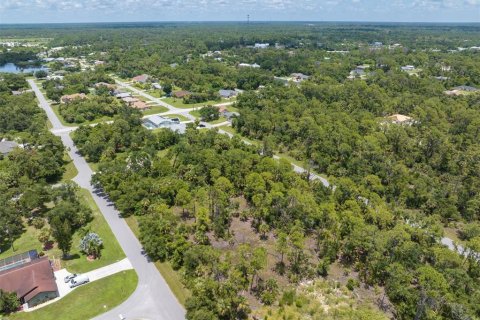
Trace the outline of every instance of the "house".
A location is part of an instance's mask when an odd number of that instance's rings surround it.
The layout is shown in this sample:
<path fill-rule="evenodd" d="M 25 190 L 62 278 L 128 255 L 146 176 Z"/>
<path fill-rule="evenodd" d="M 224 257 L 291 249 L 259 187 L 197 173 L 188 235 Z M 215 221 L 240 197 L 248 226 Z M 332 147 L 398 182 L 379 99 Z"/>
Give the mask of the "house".
<path fill-rule="evenodd" d="M 411 65 L 405 65 L 407 66 L 402 66 L 401 69 L 403 71 L 411 71 L 415 70 L 415 66 Z"/>
<path fill-rule="evenodd" d="M 254 48 L 257 49 L 265 49 L 269 47 L 269 43 L 255 43 Z"/>
<path fill-rule="evenodd" d="M 237 66 L 240 68 L 260 68 L 260 65 L 256 64 L 257 63 L 251 64 L 245 63 L 241 63 Z"/>
<path fill-rule="evenodd" d="M 153 115 L 142 120 L 144 126 L 148 129 L 167 128 L 173 131 L 175 131 L 181 133 L 185 133 L 186 129 L 186 125 L 183 123 L 179 123 L 178 119 L 176 120 L 165 118 L 161 116 L 157 115 Z"/>
<path fill-rule="evenodd" d="M 222 114 L 228 121 L 230 121 L 234 118 L 239 116 L 240 114 L 237 112 L 235 112 L 223 111 Z"/>
<path fill-rule="evenodd" d="M 134 82 L 141 83 L 146 83 L 149 78 L 149 76 L 145 74 L 143 74 L 132 78 L 133 83 Z"/>
<path fill-rule="evenodd" d="M 219 91 L 219 95 L 223 98 L 229 98 L 234 97 L 238 95 L 238 92 L 234 90 L 224 89 L 220 90 Z"/>
<path fill-rule="evenodd" d="M 150 108 L 145 102 L 139 100 L 129 105 L 132 107 L 139 110 L 146 110 Z"/>
<path fill-rule="evenodd" d="M 191 92 L 184 90 L 180 90 L 182 91 L 177 91 L 173 93 L 173 96 L 176 98 L 183 98 L 191 94 Z"/>
<path fill-rule="evenodd" d="M 98 89 L 99 88 L 103 86 L 108 88 L 108 89 L 112 91 L 116 89 L 116 86 L 113 84 L 108 83 L 104 82 L 99 82 L 95 84 L 94 87 Z"/>
<path fill-rule="evenodd" d="M 173 63 L 171 64 L 170 65 L 171 68 L 176 68 L 178 65 L 178 63 Z"/>
<path fill-rule="evenodd" d="M 83 93 L 77 93 L 75 94 L 69 95 L 65 95 L 60 98 L 62 99 L 60 99 L 62 103 L 69 103 L 73 101 L 73 100 L 82 99 L 82 100 L 87 98 L 85 94 Z"/>
<path fill-rule="evenodd" d="M 131 97 L 131 94 L 127 92 L 123 92 L 115 91 L 114 94 L 116 98 L 121 99 L 128 97 Z"/>
<path fill-rule="evenodd" d="M 155 82 L 156 83 L 152 83 L 152 88 L 158 90 L 162 90 L 162 86 L 160 84 Z"/>
<path fill-rule="evenodd" d="M 12 95 L 17 96 L 22 94 L 24 92 L 20 91 L 16 91 L 15 90 L 11 91 Z"/>
<path fill-rule="evenodd" d="M 21 146 L 14 141 L 11 141 L 3 139 L 4 140 L 0 141 L 0 155 L 6 156 L 7 155 L 16 148 Z"/>
<path fill-rule="evenodd" d="M 120 99 L 126 103 L 126 104 L 130 106 L 132 104 L 136 102 L 140 101 L 140 100 L 134 97 L 128 96 Z"/>
<path fill-rule="evenodd" d="M 463 86 L 458 86 L 453 88 L 453 90 L 463 91 L 470 92 L 474 92 L 479 91 L 479 89 L 471 86 L 461 85 Z"/>
<path fill-rule="evenodd" d="M 414 122 L 413 118 L 410 117 L 405 115 L 397 114 L 393 114 L 395 115 L 387 116 L 386 119 L 387 121 L 396 124 L 405 124 L 409 125 L 413 123 Z"/>
<path fill-rule="evenodd" d="M 8 258 L 0 261 L 0 266 L 4 264 L 8 260 L 16 261 L 0 270 L 0 289 L 7 292 L 15 292 L 21 304 L 27 304 L 29 308 L 53 299 L 57 298 L 59 294 L 52 266 L 47 257 L 39 258 L 35 255 L 31 255 L 32 251 L 26 253 Z"/>
<path fill-rule="evenodd" d="M 94 60 L 94 65 L 99 66 L 100 65 L 104 65 L 105 63 L 105 62 L 100 60 L 96 60 L 95 62 Z"/>

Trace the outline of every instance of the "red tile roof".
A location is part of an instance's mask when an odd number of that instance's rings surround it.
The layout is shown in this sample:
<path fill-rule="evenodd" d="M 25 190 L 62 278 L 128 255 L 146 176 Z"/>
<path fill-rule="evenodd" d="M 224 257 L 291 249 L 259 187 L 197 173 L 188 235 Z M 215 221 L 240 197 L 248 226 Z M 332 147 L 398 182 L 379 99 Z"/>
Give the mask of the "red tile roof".
<path fill-rule="evenodd" d="M 45 292 L 54 292 L 59 291 L 55 281 L 53 270 L 47 257 L 33 260 L 33 261 L 18 268 L 15 268 L 0 272 L 0 289 L 9 292 L 16 292 L 19 299 L 23 298 L 25 302 L 27 302 L 40 293 Z"/>

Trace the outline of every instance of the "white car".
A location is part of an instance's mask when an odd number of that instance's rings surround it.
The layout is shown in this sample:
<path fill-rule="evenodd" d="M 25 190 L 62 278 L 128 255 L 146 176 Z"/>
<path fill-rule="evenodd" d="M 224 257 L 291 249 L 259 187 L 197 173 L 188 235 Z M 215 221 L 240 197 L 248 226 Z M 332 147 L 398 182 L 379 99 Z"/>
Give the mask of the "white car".
<path fill-rule="evenodd" d="M 74 274 L 76 273 L 68 275 L 64 278 L 64 282 L 67 283 L 69 282 L 74 278 L 78 276 L 78 274 Z"/>

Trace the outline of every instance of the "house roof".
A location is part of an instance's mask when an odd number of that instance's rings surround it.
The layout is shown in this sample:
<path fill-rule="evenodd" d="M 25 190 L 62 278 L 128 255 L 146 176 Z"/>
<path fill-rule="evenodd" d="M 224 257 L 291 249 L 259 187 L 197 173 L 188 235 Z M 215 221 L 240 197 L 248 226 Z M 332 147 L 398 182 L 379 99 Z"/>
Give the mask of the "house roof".
<path fill-rule="evenodd" d="M 134 97 L 128 96 L 125 97 L 121 98 L 124 102 L 129 103 L 134 103 L 140 100 Z"/>
<path fill-rule="evenodd" d="M 219 95 L 223 97 L 230 97 L 235 96 L 239 93 L 238 92 L 234 90 L 222 89 L 223 90 L 219 90 Z"/>
<path fill-rule="evenodd" d="M 399 114 L 396 114 L 386 117 L 388 120 L 401 123 L 402 122 L 411 121 L 412 119 L 411 117 Z"/>
<path fill-rule="evenodd" d="M 53 270 L 47 257 L 44 257 L 23 265 L 19 268 L 15 268 L 0 272 L 0 289 L 9 292 L 15 292 L 19 298 L 23 298 L 27 302 L 41 292 L 54 292 L 59 291 L 55 281 Z"/>
<path fill-rule="evenodd" d="M 115 97 L 122 99 L 128 97 L 132 96 L 131 95 L 130 93 L 126 92 L 119 92 L 115 94 Z"/>
<path fill-rule="evenodd" d="M 178 98 L 182 98 L 186 96 L 191 94 L 191 92 L 183 90 L 179 91 L 177 91 L 173 93 L 174 96 Z"/>
<path fill-rule="evenodd" d="M 66 95 L 65 95 L 61 97 L 61 101 L 71 101 L 75 99 L 85 99 L 86 97 L 87 96 L 83 93 L 74 93 L 76 94 Z"/>
<path fill-rule="evenodd" d="M 133 107 L 140 110 L 144 110 L 149 108 L 149 106 L 144 102 L 139 100 L 135 102 L 132 104 L 132 108 Z"/>
<path fill-rule="evenodd" d="M 14 149 L 19 146 L 16 142 L 12 141 L 4 140 L 5 141 L 0 141 L 0 153 L 5 155 L 9 153 Z"/>
<path fill-rule="evenodd" d="M 472 92 L 480 90 L 476 88 L 471 86 L 461 85 L 463 86 L 458 86 L 452 89 L 455 90 L 468 91 Z"/>
<path fill-rule="evenodd" d="M 133 81 L 140 82 L 145 82 L 147 80 L 149 76 L 145 74 L 143 74 L 132 78 Z"/>

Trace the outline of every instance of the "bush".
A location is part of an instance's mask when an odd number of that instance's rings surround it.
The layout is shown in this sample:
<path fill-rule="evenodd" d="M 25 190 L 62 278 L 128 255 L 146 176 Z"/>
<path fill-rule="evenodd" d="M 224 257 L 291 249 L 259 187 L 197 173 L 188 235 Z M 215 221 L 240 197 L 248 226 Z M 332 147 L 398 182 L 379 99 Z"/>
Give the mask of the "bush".
<path fill-rule="evenodd" d="M 3 313 L 7 314 L 15 311 L 19 308 L 20 304 L 20 303 L 17 297 L 16 293 L 12 292 L 13 293 L 6 292 L 0 289 L 0 312 Z"/>
<path fill-rule="evenodd" d="M 357 279 L 349 278 L 347 282 L 346 287 L 351 291 L 353 291 L 357 286 L 358 288 L 360 284 L 358 280 Z"/>
<path fill-rule="evenodd" d="M 32 225 L 37 229 L 42 229 L 45 225 L 45 220 L 43 218 L 35 217 L 32 221 Z"/>
<path fill-rule="evenodd" d="M 89 256 L 94 256 L 92 257 L 96 258 L 100 256 L 100 252 L 103 246 L 103 240 L 95 233 L 88 233 L 81 241 L 79 246 L 82 251 Z"/>

